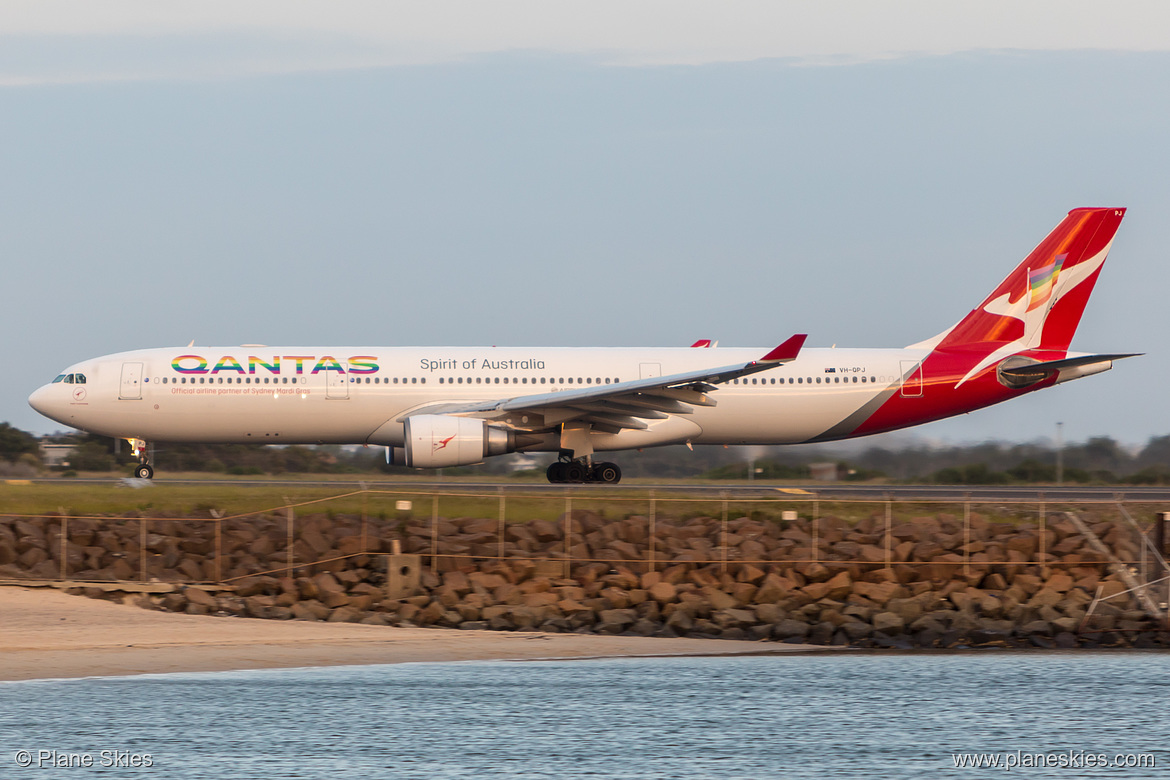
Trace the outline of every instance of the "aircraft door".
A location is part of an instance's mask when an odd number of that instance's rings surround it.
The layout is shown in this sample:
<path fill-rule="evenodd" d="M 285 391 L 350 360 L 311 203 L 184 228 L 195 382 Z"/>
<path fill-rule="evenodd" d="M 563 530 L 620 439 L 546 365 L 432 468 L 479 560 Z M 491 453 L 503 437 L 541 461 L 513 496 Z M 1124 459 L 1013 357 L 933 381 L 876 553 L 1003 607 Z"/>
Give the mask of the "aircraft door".
<path fill-rule="evenodd" d="M 326 371 L 326 399 L 348 399 L 349 395 L 348 378 L 347 374 L 343 371 Z"/>
<path fill-rule="evenodd" d="M 127 362 L 122 364 L 119 398 L 125 400 L 138 400 L 142 398 L 142 390 L 141 386 L 143 363 L 139 362 Z"/>
<path fill-rule="evenodd" d="M 910 397 L 915 398 L 923 396 L 923 381 L 922 364 L 915 361 L 901 361 L 901 368 L 903 379 L 900 393 L 902 397 Z"/>

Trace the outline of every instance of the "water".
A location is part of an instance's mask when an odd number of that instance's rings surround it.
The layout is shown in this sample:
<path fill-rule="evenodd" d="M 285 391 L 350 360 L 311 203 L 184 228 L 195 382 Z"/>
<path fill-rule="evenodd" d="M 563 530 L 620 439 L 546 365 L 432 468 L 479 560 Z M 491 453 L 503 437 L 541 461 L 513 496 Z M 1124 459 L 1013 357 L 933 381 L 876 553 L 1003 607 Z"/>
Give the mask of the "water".
<path fill-rule="evenodd" d="M 935 778 L 939 777 L 1128 778 L 1164 776 L 1170 764 L 1170 654 L 1073 652 L 645 659 L 564 662 L 421 664 L 25 682 L 0 684 L 0 778 L 158 777 L 179 780 L 198 778 L 590 778 L 642 780 L 664 778 Z M 1073 768 L 956 769 L 952 753 L 1012 753 L 1019 751 L 1081 757 Z M 94 767 L 21 768 L 17 763 L 19 749 L 91 756 Z M 1152 754 L 1158 768 L 1084 768 L 1085 754 Z M 102 768 L 100 763 L 135 755 L 150 755 L 150 767 Z"/>

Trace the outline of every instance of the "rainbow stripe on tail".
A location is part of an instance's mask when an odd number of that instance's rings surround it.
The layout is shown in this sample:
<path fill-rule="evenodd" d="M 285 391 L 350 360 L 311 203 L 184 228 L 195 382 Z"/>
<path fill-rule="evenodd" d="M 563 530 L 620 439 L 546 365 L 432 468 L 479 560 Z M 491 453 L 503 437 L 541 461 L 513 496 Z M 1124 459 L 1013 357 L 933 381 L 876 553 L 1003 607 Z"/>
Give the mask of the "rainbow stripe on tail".
<path fill-rule="evenodd" d="M 1028 270 L 1031 298 L 1027 311 L 1032 311 L 1046 304 L 1051 299 L 1053 287 L 1059 276 L 1061 268 L 1067 257 L 1067 253 L 1055 256 L 1053 263 L 1035 270 Z"/>

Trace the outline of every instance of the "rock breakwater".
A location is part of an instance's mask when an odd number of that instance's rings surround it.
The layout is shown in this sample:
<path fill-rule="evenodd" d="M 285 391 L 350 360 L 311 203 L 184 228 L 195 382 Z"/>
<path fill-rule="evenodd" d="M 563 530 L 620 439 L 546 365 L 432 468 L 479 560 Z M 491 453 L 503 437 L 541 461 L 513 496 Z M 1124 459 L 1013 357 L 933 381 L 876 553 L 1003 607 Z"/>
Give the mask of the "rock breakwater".
<path fill-rule="evenodd" d="M 82 586 L 75 593 L 126 600 L 154 609 L 263 618 L 482 629 L 707 637 L 870 647 L 1170 647 L 1170 632 L 1128 595 L 1115 567 L 1139 557 L 1138 541 L 1121 523 L 1089 518 L 1090 529 L 1107 547 L 1104 555 L 1070 521 L 1054 517 L 1043 525 L 940 514 L 891 522 L 878 515 L 850 523 L 834 517 L 788 521 L 743 517 L 724 522 L 715 518 L 607 518 L 585 511 L 556 519 L 506 524 L 501 538 L 499 520 L 476 518 L 363 519 L 345 516 L 305 516 L 291 524 L 280 516 L 198 520 L 172 518 L 0 519 L 0 578 L 173 582 L 173 592 L 144 595 Z M 418 592 L 399 598 L 387 597 L 386 566 L 396 544 L 403 553 L 423 556 Z M 216 592 L 196 585 L 219 581 L 235 586 L 231 592 Z"/>

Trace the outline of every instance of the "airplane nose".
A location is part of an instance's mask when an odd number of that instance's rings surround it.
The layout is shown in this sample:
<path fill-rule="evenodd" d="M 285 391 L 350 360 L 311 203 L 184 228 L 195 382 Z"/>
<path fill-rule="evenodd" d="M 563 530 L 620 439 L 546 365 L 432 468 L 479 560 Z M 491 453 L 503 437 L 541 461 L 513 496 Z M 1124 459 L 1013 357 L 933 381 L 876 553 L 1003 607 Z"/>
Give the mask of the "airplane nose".
<path fill-rule="evenodd" d="M 44 385 L 39 388 L 30 395 L 28 399 L 29 405 L 40 414 L 53 419 L 51 398 L 52 394 L 52 389 L 51 385 Z"/>

